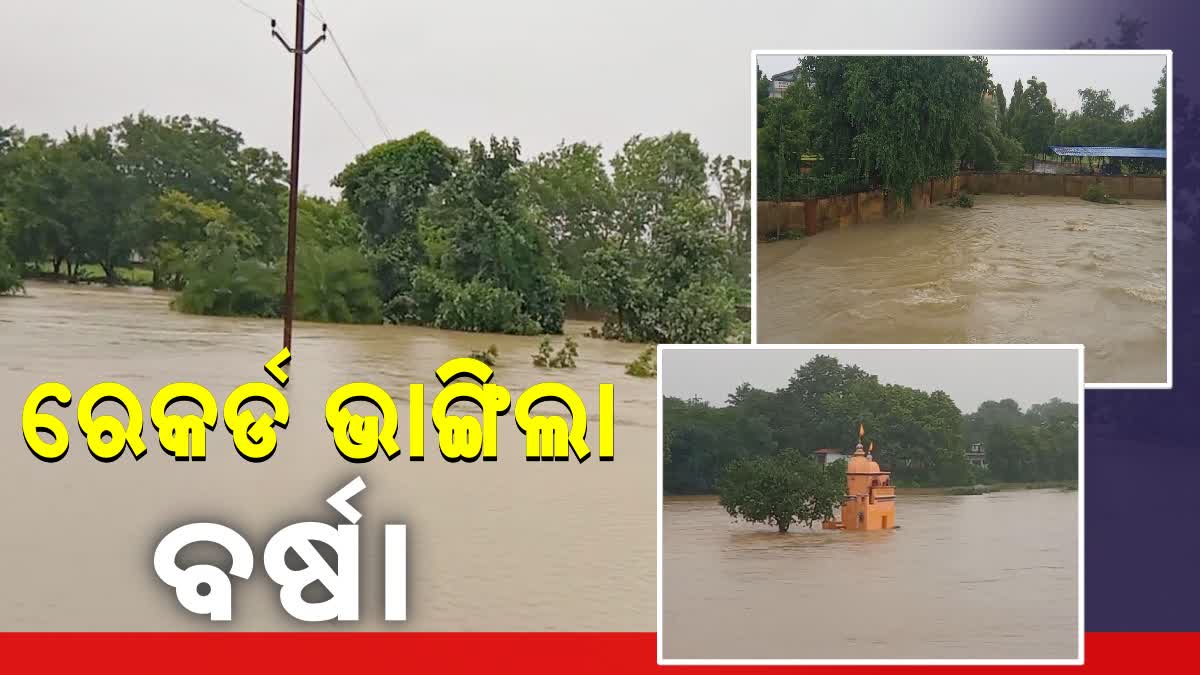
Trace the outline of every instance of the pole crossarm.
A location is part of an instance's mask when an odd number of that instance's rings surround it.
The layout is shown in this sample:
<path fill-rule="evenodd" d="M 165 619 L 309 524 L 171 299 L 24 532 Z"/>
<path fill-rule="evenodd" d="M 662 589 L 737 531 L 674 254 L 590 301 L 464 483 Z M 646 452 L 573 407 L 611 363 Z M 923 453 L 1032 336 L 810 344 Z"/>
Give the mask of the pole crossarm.
<path fill-rule="evenodd" d="M 271 24 L 271 34 L 283 45 L 284 49 L 290 53 L 295 53 L 294 49 L 276 29 L 277 23 L 275 19 L 271 19 L 270 26 Z"/>

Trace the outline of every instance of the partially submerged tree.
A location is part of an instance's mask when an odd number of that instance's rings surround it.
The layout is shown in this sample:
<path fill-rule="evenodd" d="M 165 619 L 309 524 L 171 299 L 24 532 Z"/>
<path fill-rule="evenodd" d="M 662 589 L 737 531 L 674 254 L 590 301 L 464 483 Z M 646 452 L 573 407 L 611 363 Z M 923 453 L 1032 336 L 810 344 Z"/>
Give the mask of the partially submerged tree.
<path fill-rule="evenodd" d="M 806 455 L 799 450 L 789 449 L 771 456 L 738 459 L 726 469 L 720 482 L 720 503 L 731 516 L 750 522 L 763 523 L 776 527 L 780 533 L 786 533 L 793 524 L 808 526 L 834 517 L 846 497 L 846 484 L 844 471 L 838 471 L 839 465 L 823 466 L 810 455 Z"/>

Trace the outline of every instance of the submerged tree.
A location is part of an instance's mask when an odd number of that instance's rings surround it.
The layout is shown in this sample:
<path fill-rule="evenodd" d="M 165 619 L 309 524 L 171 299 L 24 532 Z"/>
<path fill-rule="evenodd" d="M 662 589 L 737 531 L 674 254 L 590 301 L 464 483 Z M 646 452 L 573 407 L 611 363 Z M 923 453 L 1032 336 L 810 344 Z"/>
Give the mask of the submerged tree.
<path fill-rule="evenodd" d="M 827 467 L 820 464 L 812 456 L 790 448 L 771 456 L 735 460 L 725 471 L 720 482 L 720 503 L 731 516 L 750 522 L 763 523 L 776 527 L 780 533 L 786 533 L 794 523 L 810 527 L 813 523 L 832 519 L 846 497 L 846 484 L 843 464 L 836 463 Z"/>

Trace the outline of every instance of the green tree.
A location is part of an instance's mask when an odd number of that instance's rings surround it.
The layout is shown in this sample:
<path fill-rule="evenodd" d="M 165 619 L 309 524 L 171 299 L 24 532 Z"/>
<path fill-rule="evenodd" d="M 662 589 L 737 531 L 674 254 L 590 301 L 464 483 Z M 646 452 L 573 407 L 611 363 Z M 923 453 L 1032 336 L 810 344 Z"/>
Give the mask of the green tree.
<path fill-rule="evenodd" d="M 749 282 L 751 208 L 750 197 L 751 166 L 749 160 L 739 160 L 732 156 L 718 156 L 710 160 L 709 169 L 712 182 L 717 185 L 720 208 L 718 223 L 727 242 L 727 266 L 734 276 L 748 288 Z"/>
<path fill-rule="evenodd" d="M 763 125 L 765 117 L 766 107 L 770 99 L 771 81 L 762 73 L 761 68 L 756 65 L 756 86 L 757 108 L 757 125 L 760 129 Z"/>
<path fill-rule="evenodd" d="M 184 193 L 196 202 L 220 204 L 255 236 L 256 247 L 252 254 L 260 260 L 271 260 L 283 254 L 285 246 L 284 221 L 279 207 L 286 194 L 286 165 L 279 154 L 265 149 L 246 146 L 241 133 L 212 119 L 185 115 L 157 118 L 143 113 L 125 118 L 113 128 L 120 170 L 133 179 L 135 204 L 133 219 L 145 223 L 149 228 L 142 233 L 143 246 L 150 247 L 160 242 L 155 224 L 148 221 L 158 199 L 168 192 Z"/>
<path fill-rule="evenodd" d="M 360 220 L 344 201 L 327 199 L 322 197 L 303 193 L 299 196 L 297 225 L 298 237 L 326 249 L 359 248 L 363 238 L 363 228 Z"/>
<path fill-rule="evenodd" d="M 152 206 L 143 210 L 144 221 L 141 230 L 141 246 L 147 261 L 152 268 L 154 285 L 178 289 L 183 287 L 187 273 L 198 267 L 194 264 L 215 253 L 225 253 L 228 248 L 230 253 L 241 259 L 255 258 L 254 252 L 261 247 L 256 235 L 236 218 L 228 207 L 218 201 L 198 201 L 187 193 L 169 189 L 156 198 Z"/>
<path fill-rule="evenodd" d="M 983 57 L 949 56 L 914 57 L 908 56 L 815 56 L 801 60 L 802 80 L 807 92 L 813 151 L 822 157 L 822 170 L 830 175 L 850 171 L 911 201 L 912 186 L 935 177 L 952 176 L 965 152 L 978 119 L 978 102 L 990 86 L 987 62 Z"/>
<path fill-rule="evenodd" d="M 1014 125 L 1013 135 L 1020 140 L 1027 153 L 1041 154 L 1045 152 L 1053 134 L 1057 112 L 1048 97 L 1046 84 L 1033 77 L 1028 80 L 1022 94 L 1021 117 L 1019 123 Z"/>
<path fill-rule="evenodd" d="M 519 197 L 519 181 L 515 173 L 520 164 L 518 141 L 492 138 L 488 146 L 473 140 L 460 170 L 435 192 L 428 207 L 421 212 L 419 225 L 420 239 L 427 256 L 425 273 L 429 283 L 415 284 L 413 314 L 425 322 L 432 322 L 439 311 L 443 319 L 437 322 L 441 327 L 469 330 L 511 330 L 515 320 L 540 332 L 560 333 L 563 320 L 562 276 L 558 270 L 549 237 Z M 447 317 L 446 308 L 470 301 L 477 303 L 476 309 L 492 319 L 488 322 L 457 325 Z M 519 305 L 512 307 L 513 297 Z"/>
<path fill-rule="evenodd" d="M 357 157 L 334 178 L 333 185 L 342 189 L 342 199 L 362 222 L 364 237 L 384 307 L 385 318 L 393 322 L 412 321 L 412 296 L 415 273 L 425 259 L 417 226 L 418 215 L 428 202 L 431 191 L 452 177 L 458 158 L 457 153 L 427 131 L 421 131 L 402 139 L 381 144 Z"/>
<path fill-rule="evenodd" d="M 731 516 L 750 522 L 763 523 L 776 527 L 780 533 L 786 533 L 793 523 L 811 527 L 813 523 L 832 519 L 846 498 L 846 486 L 844 474 L 818 464 L 814 458 L 796 450 L 786 450 L 769 457 L 745 458 L 735 461 L 725 470 L 720 483 L 720 503 Z"/>
<path fill-rule="evenodd" d="M 517 170 L 524 198 L 534 211 L 533 215 L 550 235 L 556 249 L 559 265 L 571 281 L 570 296 L 577 301 L 586 301 L 583 291 L 584 255 L 616 236 L 612 221 L 616 198 L 611 178 L 606 171 L 600 147 L 581 143 L 563 144 L 552 151 L 541 154 Z"/>
<path fill-rule="evenodd" d="M 617 196 L 616 221 L 620 230 L 622 246 L 630 245 L 644 237 L 653 237 L 657 227 L 667 216 L 674 201 L 707 196 L 707 158 L 692 135 L 684 132 L 674 132 L 658 137 L 635 136 L 625 143 L 622 149 L 612 160 L 614 186 Z"/>

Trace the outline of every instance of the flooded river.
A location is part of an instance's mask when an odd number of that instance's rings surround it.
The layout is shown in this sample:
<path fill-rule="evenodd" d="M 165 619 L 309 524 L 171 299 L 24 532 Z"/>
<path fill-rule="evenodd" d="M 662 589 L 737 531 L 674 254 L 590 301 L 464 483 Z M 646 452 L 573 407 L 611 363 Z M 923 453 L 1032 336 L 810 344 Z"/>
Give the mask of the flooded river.
<path fill-rule="evenodd" d="M 74 422 L 75 407 L 42 406 L 73 429 L 68 456 L 53 465 L 37 460 L 21 442 L 20 408 L 37 383 L 55 380 L 69 385 L 76 400 L 94 383 L 113 380 L 131 387 L 147 412 L 154 392 L 172 381 L 194 381 L 210 389 L 219 403 L 240 383 L 266 380 L 262 364 L 280 348 L 280 321 L 191 316 L 169 311 L 167 295 L 142 289 L 109 289 L 30 283 L 27 297 L 0 297 L 0 439 L 0 483 L 5 541 L 0 562 L 0 630 L 278 630 L 303 628 L 434 630 L 653 630 L 655 605 L 655 381 L 626 376 L 623 369 L 644 347 L 579 337 L 578 369 L 552 372 L 530 365 L 541 338 L 459 333 L 412 327 L 296 324 L 288 397 L 292 418 L 273 457 L 257 464 L 239 458 L 222 420 L 208 438 L 207 462 L 176 462 L 161 451 L 148 420 L 143 437 L 150 450 L 136 463 L 128 452 L 108 465 L 92 458 Z M 528 462 L 511 412 L 500 419 L 499 461 L 449 463 L 440 458 L 432 425 L 427 426 L 425 462 L 407 460 L 407 384 L 425 382 L 426 416 L 439 389 L 433 371 L 445 361 L 493 344 L 500 349 L 497 378 L 514 396 L 539 381 L 563 381 L 580 393 L 595 424 L 599 383 L 615 383 L 615 461 Z M 262 571 L 262 547 L 280 526 L 309 519 L 338 522 L 324 499 L 359 474 L 368 486 L 352 503 L 363 513 L 360 623 L 300 624 L 279 606 L 278 589 Z M 215 624 L 181 609 L 171 589 L 155 577 L 150 556 L 162 535 L 180 524 L 202 520 L 224 523 L 243 533 L 255 551 L 255 576 L 235 583 L 232 624 Z M 338 455 L 324 421 L 324 401 L 334 389 L 353 380 L 377 384 L 398 400 L 401 457 L 351 464 Z M 382 524 L 408 524 L 408 621 L 397 625 L 382 622 Z M 568 323 L 567 332 L 580 335 L 587 325 Z"/>
<path fill-rule="evenodd" d="M 667 498 L 663 518 L 663 645 L 666 658 L 1076 658 L 1078 622 L 1078 492 L 1037 490 L 962 496 L 898 495 L 896 530 L 868 532 L 798 530 L 782 535 L 765 526 L 733 522 L 713 498 Z"/>
<path fill-rule="evenodd" d="M 1164 201 L 1138 201 L 1131 205 L 1098 205 L 1070 198 L 979 195 L 974 209 L 930 208 L 912 212 L 894 222 L 849 226 L 801 240 L 763 244 L 758 247 L 758 340 L 771 343 L 1084 343 L 1087 382 L 1163 382 L 1166 378 L 1167 280 L 1166 210 Z"/>

